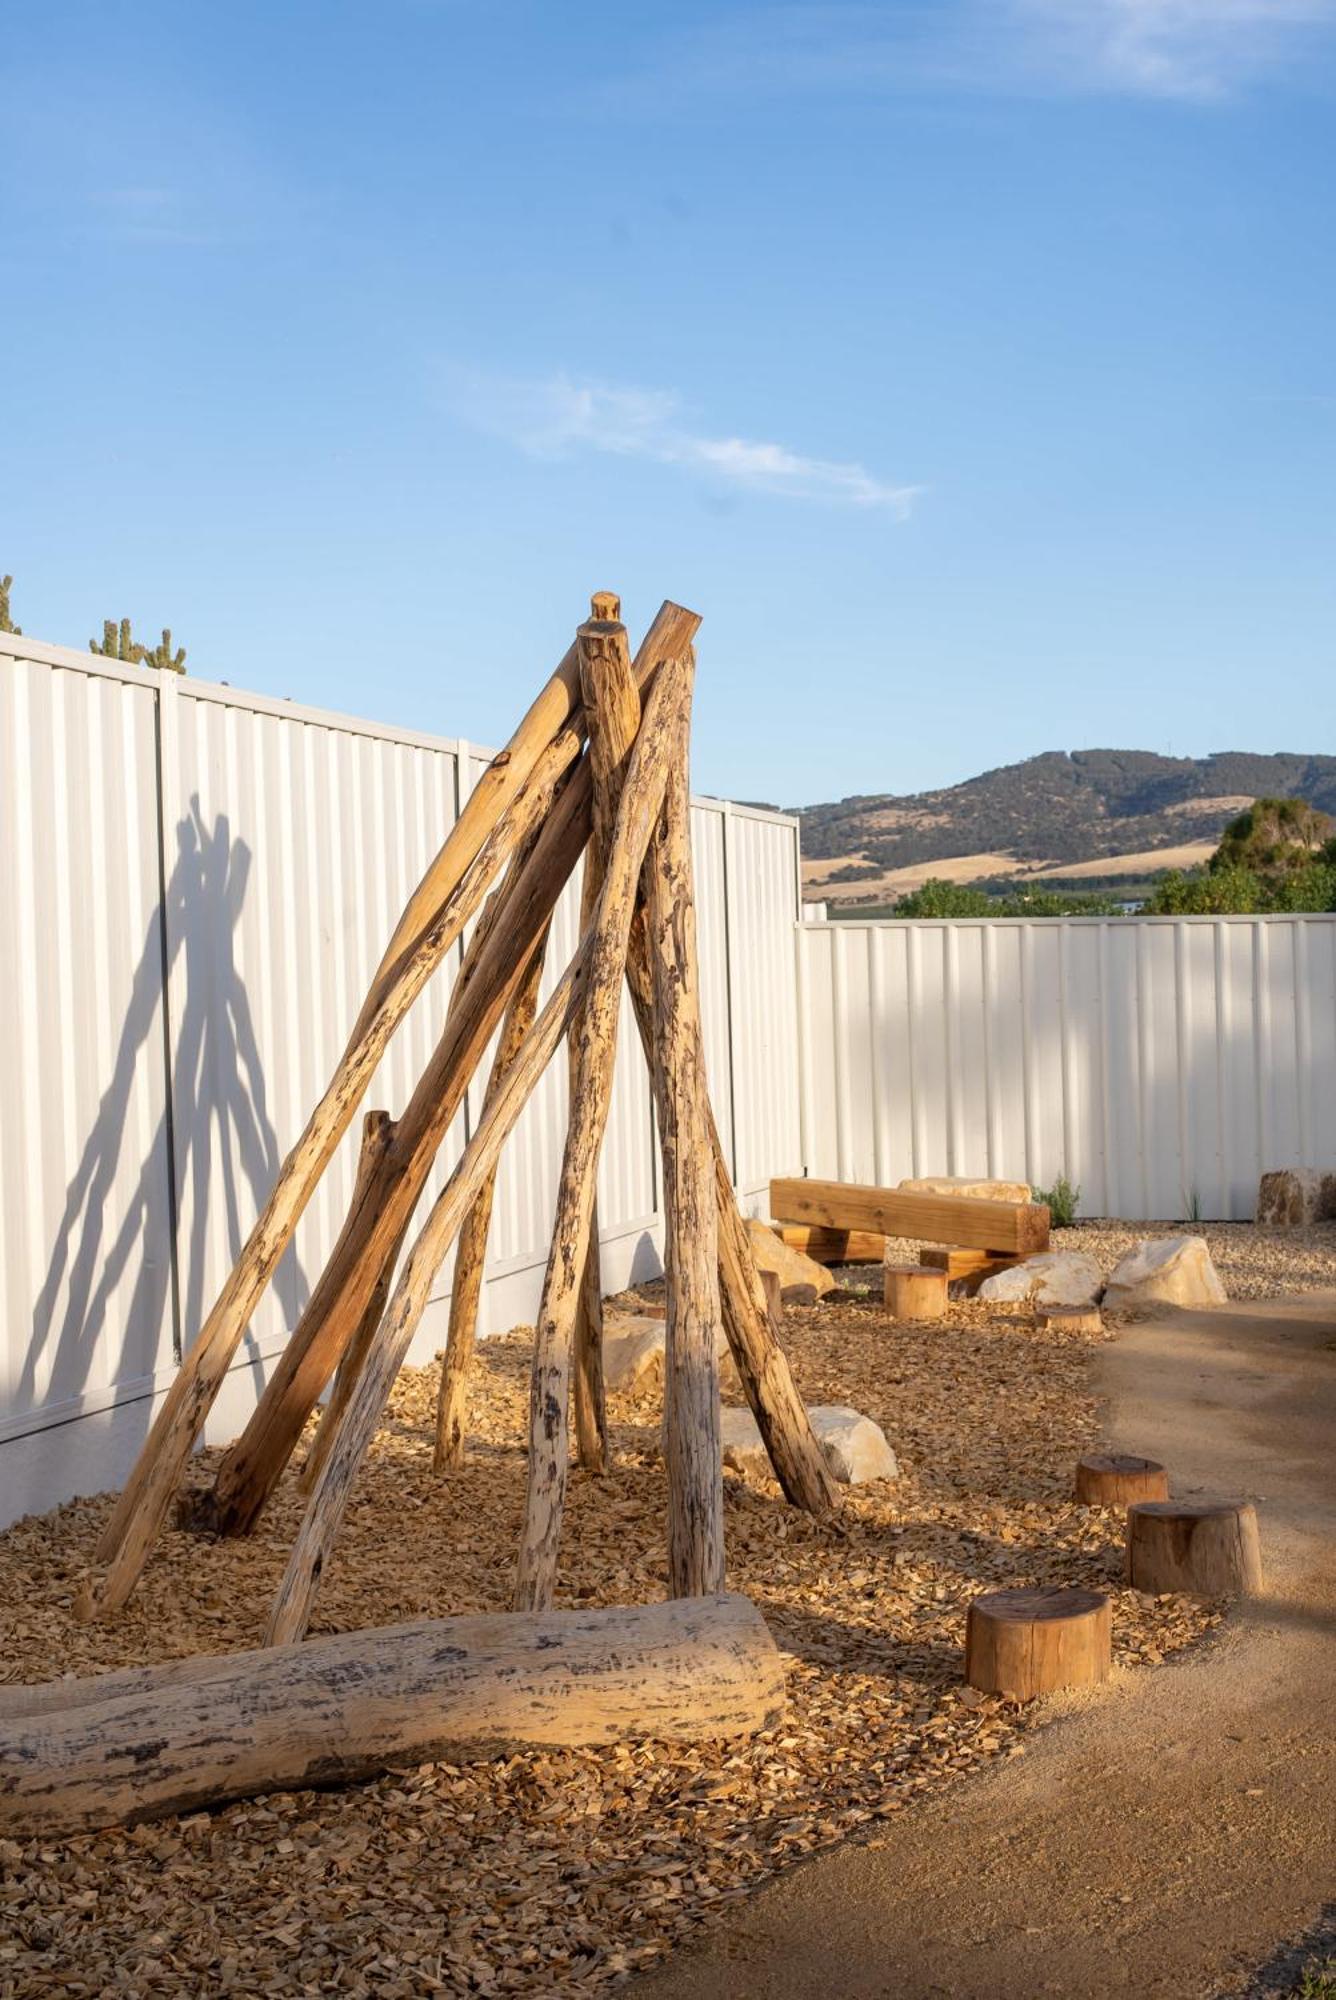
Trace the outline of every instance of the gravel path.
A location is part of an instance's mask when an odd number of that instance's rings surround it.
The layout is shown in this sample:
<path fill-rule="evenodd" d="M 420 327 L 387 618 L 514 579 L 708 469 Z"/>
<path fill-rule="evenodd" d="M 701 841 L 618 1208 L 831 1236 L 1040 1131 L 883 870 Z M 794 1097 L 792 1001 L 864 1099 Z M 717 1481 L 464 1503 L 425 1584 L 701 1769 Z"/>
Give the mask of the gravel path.
<path fill-rule="evenodd" d="M 965 1605 L 982 1586 L 1092 1583 L 1114 1592 L 1117 1679 L 1136 1679 L 1211 1628 L 1219 1613 L 1181 1599 L 1145 1600 L 1121 1587 L 1121 1522 L 1069 1499 L 1073 1460 L 1101 1431 L 1091 1379 L 1100 1341 L 1040 1331 L 1017 1312 L 961 1304 L 939 1327 L 891 1329 L 878 1303 L 791 1312 L 787 1343 L 809 1402 L 852 1402 L 881 1423 L 902 1461 L 897 1485 L 851 1492 L 838 1522 L 821 1526 L 782 1505 L 775 1487 L 726 1478 L 729 1584 L 758 1600 L 786 1658 L 791 1704 L 781 1727 L 757 1742 L 717 1749 L 642 1748 L 516 1757 L 471 1767 L 425 1766 L 340 1792 L 286 1794 L 131 1830 L 44 1844 L 0 1842 L 0 2000 L 47 1994 L 515 1994 L 589 1991 L 660 1957 L 716 1910 L 790 1864 L 859 1833 L 876 1839 L 966 1774 L 1021 1757 L 1046 1712 L 976 1695 L 959 1678 Z M 528 1342 L 519 1336 L 484 1344 L 469 1465 L 443 1481 L 430 1471 L 436 1369 L 405 1372 L 356 1493 L 318 1605 L 317 1629 L 347 1629 L 419 1615 L 501 1608 L 507 1602 L 523 1502 Z M 10 1680 L 31 1680 L 256 1643 L 302 1509 L 290 1476 L 252 1540 L 222 1543 L 169 1532 L 125 1615 L 106 1627 L 77 1624 L 70 1603 L 111 1502 L 80 1501 L 0 1535 L 0 1660 Z M 558 1593 L 564 1603 L 642 1602 L 663 1592 L 664 1492 L 656 1396 L 612 1400 L 613 1469 L 605 1480 L 573 1479 Z"/>

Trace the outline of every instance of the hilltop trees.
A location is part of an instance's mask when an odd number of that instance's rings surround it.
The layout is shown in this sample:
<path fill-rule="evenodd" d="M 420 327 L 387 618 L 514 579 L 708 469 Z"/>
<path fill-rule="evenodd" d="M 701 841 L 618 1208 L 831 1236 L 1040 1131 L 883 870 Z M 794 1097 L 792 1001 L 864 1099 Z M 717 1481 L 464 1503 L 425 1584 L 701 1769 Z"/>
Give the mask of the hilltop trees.
<path fill-rule="evenodd" d="M 1230 822 L 1203 872 L 1170 871 L 1161 881 L 1149 906 L 1153 914 L 1239 914 L 1336 910 L 1336 820 L 1301 798 L 1263 797 Z"/>

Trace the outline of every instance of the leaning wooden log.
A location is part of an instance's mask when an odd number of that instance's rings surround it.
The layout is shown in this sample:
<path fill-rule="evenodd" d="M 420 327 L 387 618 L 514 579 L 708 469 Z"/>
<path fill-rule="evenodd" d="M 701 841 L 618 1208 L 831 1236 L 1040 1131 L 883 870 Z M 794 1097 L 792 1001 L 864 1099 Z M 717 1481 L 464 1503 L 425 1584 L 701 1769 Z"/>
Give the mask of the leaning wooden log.
<path fill-rule="evenodd" d="M 618 802 L 641 718 L 641 701 L 618 600 L 613 593 L 597 593 L 591 604 L 592 619 L 579 629 L 577 644 L 593 791 L 593 828 L 585 856 L 581 929 L 589 927 L 605 875 Z M 607 1425 L 603 1362 L 602 1282 L 596 1197 L 574 1329 L 574 1411 L 578 1460 L 587 1470 L 602 1473 L 607 1464 Z M 579 1027 L 568 1041 L 570 1085 L 575 1089 Z"/>
<path fill-rule="evenodd" d="M 839 1490 L 815 1436 L 769 1312 L 764 1286 L 746 1224 L 741 1216 L 712 1111 L 707 1107 L 707 1130 L 715 1180 L 721 1305 L 730 1350 L 777 1479 L 789 1503 L 822 1517 L 839 1508 Z M 627 978 L 647 1065 L 653 1075 L 655 1042 L 653 985 L 642 910 L 638 909 L 629 947 Z"/>
<path fill-rule="evenodd" d="M 400 921 L 334 1076 L 282 1168 L 229 1278 L 172 1384 L 98 1545 L 96 1570 L 79 1596 L 81 1616 L 104 1615 L 127 1600 L 167 1516 L 186 1463 L 257 1305 L 395 1030 L 482 900 L 488 885 L 516 845 L 545 815 L 558 782 L 580 751 L 579 729 L 571 724 L 578 660 L 572 648 L 478 785 Z M 659 658 L 676 653 L 693 638 L 700 619 L 676 606 L 664 605 L 646 642 Z"/>
<path fill-rule="evenodd" d="M 361 1321 L 391 1249 L 403 1237 L 464 1093 L 576 862 L 589 826 L 588 786 L 578 786 L 579 770 L 560 797 L 519 875 L 499 890 L 503 915 L 480 924 L 455 985 L 441 1038 L 396 1125 L 395 1139 L 372 1196 L 351 1215 L 245 1429 L 223 1458 L 212 1493 L 201 1497 L 195 1513 L 199 1525 L 229 1536 L 250 1532 L 288 1462 L 312 1408 Z"/>
<path fill-rule="evenodd" d="M 1150 1459 L 1128 1454 L 1102 1454 L 1090 1453 L 1078 1459 L 1075 1477 L 1075 1497 L 1078 1503 L 1094 1506 L 1122 1508 L 1144 1501 L 1163 1501 L 1169 1498 L 1168 1476 L 1164 1465 Z"/>
<path fill-rule="evenodd" d="M 523 862 L 512 871 L 484 911 L 452 993 L 444 1034 L 398 1123 L 391 1196 L 381 1207 L 364 1209 L 358 1232 L 343 1243 L 324 1271 L 253 1416 L 219 1470 L 209 1525 L 226 1534 L 249 1532 L 284 1470 L 312 1408 L 362 1313 L 379 1269 L 391 1216 L 399 1227 L 406 1225 L 486 1041 L 522 975 L 523 963 L 541 934 L 592 830 L 593 775 L 587 757 L 571 774 Z M 700 619 L 676 606 L 663 607 L 634 661 L 637 681 L 646 686 L 658 671 L 668 642 L 689 644 Z M 486 1005 L 481 1043 L 474 1034 L 480 993 Z"/>
<path fill-rule="evenodd" d="M 625 1608 L 453 1617 L 327 1637 L 304 1644 L 136 1669 L 26 1691 L 0 1704 L 0 1834 L 14 1839 L 52 1838 L 200 1808 L 277 1789 L 300 1790 L 365 1778 L 390 1766 L 486 1758 L 522 1749 L 594 1746 L 622 1741 L 707 1742 L 750 1736 L 774 1725 L 784 1708 L 784 1676 L 780 1656 L 758 1611 L 743 1596 L 719 1596 Z"/>
<path fill-rule="evenodd" d="M 385 1305 L 394 1266 L 402 1241 L 402 1236 L 390 1250 L 357 1330 L 339 1362 L 328 1403 L 324 1407 L 314 1441 L 301 1470 L 301 1484 L 308 1490 L 322 1461 L 327 1444 L 350 1391 L 351 1383 L 364 1358 Z M 387 1111 L 377 1110 L 365 1114 L 363 1137 L 349 1213 L 343 1226 L 345 1232 L 378 1183 L 394 1134 L 394 1125 Z"/>
<path fill-rule="evenodd" d="M 495 1166 L 503 1144 L 581 1002 L 598 927 L 581 941 L 571 964 L 531 1031 L 493 1103 L 485 1106 L 480 1123 L 450 1179 L 432 1209 L 408 1257 L 312 1496 L 277 1596 L 265 1638 L 268 1644 L 289 1643 L 305 1631 L 322 1573 L 339 1530 L 353 1480 L 373 1436 L 443 1260 L 477 1194 Z M 668 662 L 655 680 L 625 786 L 602 903 L 617 904 L 629 873 L 632 888 L 661 803 L 667 750 L 683 693 L 683 676 Z M 566 1247 L 573 1258 L 579 1251 L 573 1241 Z"/>
<path fill-rule="evenodd" d="M 484 1183 L 460 1229 L 453 1275 L 447 1338 L 438 1393 L 434 1470 L 458 1469 L 464 1462 L 468 1389 L 476 1348 L 476 1329 L 496 1181 L 495 1167 Z M 537 1014 L 547 936 L 545 932 L 507 1011 L 484 1099 L 484 1107 L 495 1099 L 520 1052 Z"/>
<path fill-rule="evenodd" d="M 1111 1668 L 1111 1605 L 1105 1593 L 1077 1588 L 996 1590 L 974 1598 L 967 1611 L 965 1677 L 970 1686 L 1024 1700 L 1065 1687 L 1092 1685 L 1108 1678 Z"/>
<path fill-rule="evenodd" d="M 516 1569 L 514 1609 L 542 1610 L 552 1602 L 569 1459 L 567 1415 L 574 1323 L 589 1236 L 600 1152 L 609 1111 L 622 992 L 639 877 L 659 814 L 673 761 L 679 754 L 689 711 L 694 663 L 689 656 L 661 668 L 643 716 L 614 829 L 591 936 L 589 970 L 571 1038 L 577 1042 L 577 1068 L 558 1186 L 552 1239 L 536 1323 L 530 1403 L 525 1519 Z"/>
<path fill-rule="evenodd" d="M 664 1429 L 668 1492 L 668 1559 L 670 1590 L 675 1597 L 706 1595 L 722 1590 L 725 1571 L 722 1458 L 717 1355 L 722 1324 L 718 1264 L 718 1215 L 710 1152 L 691 856 L 686 726 L 679 753 L 669 777 L 662 818 L 647 867 L 648 935 L 653 974 L 656 1029 L 654 1083 L 663 1166 L 667 1316 L 665 1356 Z"/>
<path fill-rule="evenodd" d="M 1256 1510 L 1251 1503 L 1240 1501 L 1145 1501 L 1129 1507 L 1126 1526 L 1126 1574 L 1132 1588 L 1155 1594 L 1181 1592 L 1203 1597 L 1260 1594 L 1264 1584 Z"/>

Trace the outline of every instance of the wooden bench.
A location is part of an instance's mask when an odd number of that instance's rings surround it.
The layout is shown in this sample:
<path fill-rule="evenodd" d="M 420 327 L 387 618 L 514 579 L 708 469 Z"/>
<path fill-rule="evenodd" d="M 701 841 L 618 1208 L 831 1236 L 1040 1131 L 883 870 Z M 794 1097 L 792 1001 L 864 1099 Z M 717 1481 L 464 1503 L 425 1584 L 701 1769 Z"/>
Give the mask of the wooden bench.
<path fill-rule="evenodd" d="M 851 1232 L 870 1232 L 962 1250 L 982 1251 L 991 1257 L 1018 1258 L 1046 1250 L 1049 1246 L 1050 1212 L 1044 1204 L 1002 1202 L 974 1196 L 946 1196 L 811 1179 L 776 1179 L 770 1185 L 770 1210 L 777 1223 Z"/>

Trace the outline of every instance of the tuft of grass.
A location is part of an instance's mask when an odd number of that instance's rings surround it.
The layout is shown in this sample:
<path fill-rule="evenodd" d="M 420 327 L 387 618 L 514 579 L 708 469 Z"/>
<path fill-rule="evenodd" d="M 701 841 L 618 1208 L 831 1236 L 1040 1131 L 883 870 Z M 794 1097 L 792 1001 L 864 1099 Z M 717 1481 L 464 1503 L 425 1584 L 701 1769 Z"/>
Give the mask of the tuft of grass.
<path fill-rule="evenodd" d="M 1327 1956 L 1320 1963 L 1316 1960 L 1309 1961 L 1302 1970 L 1299 1984 L 1294 1990 L 1297 2000 L 1336 2000 L 1336 1957 Z"/>
<path fill-rule="evenodd" d="M 1074 1185 L 1064 1172 L 1055 1177 L 1052 1187 L 1046 1190 L 1035 1187 L 1031 1190 L 1033 1199 L 1049 1207 L 1052 1226 L 1058 1228 L 1070 1227 L 1076 1222 L 1081 1192 L 1079 1184 Z"/>

